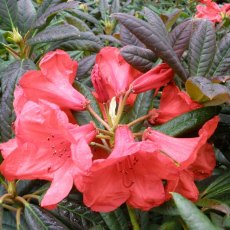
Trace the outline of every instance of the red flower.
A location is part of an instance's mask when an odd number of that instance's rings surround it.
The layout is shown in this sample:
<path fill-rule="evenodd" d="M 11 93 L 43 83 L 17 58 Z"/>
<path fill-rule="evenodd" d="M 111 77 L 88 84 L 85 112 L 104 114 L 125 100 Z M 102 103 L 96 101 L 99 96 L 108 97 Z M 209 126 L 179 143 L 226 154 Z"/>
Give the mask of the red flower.
<path fill-rule="evenodd" d="M 230 17 L 230 4 L 228 3 L 226 4 L 225 4 L 221 7 L 221 11 L 226 17 Z"/>
<path fill-rule="evenodd" d="M 29 71 L 23 75 L 19 82 L 20 87 L 23 89 L 23 94 L 26 100 L 31 100 L 37 102 L 40 98 L 56 104 L 63 108 L 67 108 L 77 110 L 84 110 L 87 104 L 89 103 L 87 99 L 75 89 L 72 86 L 77 69 L 77 62 L 71 60 L 68 54 L 60 49 L 56 51 L 47 53 L 42 59 L 39 65 L 41 69 L 40 71 L 35 70 Z"/>
<path fill-rule="evenodd" d="M 150 128 L 146 129 L 143 135 L 143 140 L 147 140 L 151 141 L 152 145 L 153 148 L 157 148 L 162 152 L 180 164 L 180 169 L 184 169 L 186 168 L 194 162 L 197 158 L 198 151 L 199 151 L 204 144 L 206 144 L 208 138 L 213 134 L 215 130 L 219 120 L 218 117 L 216 117 L 205 123 L 199 132 L 199 137 L 189 138 L 177 138 L 169 136 L 158 131 L 153 130 Z"/>
<path fill-rule="evenodd" d="M 141 74 L 138 70 L 134 69 L 131 65 L 128 64 L 120 54 L 119 49 L 114 47 L 106 47 L 101 49 L 96 58 L 96 63 L 93 69 L 91 74 L 91 78 L 94 88 L 96 91 L 98 101 L 103 103 L 108 101 L 112 98 L 116 96 L 117 97 L 125 93 L 128 89 L 130 84 L 135 78 Z"/>
<path fill-rule="evenodd" d="M 79 127 L 68 122 L 68 118 L 65 113 L 60 110 L 58 106 L 44 101 L 37 104 L 29 100 L 24 106 L 15 123 L 15 128 L 16 138 L 6 143 L 2 143 L 0 147 L 3 153 L 4 160 L 0 167 L 0 171 L 8 180 L 21 179 L 42 179 L 52 181 L 51 185 L 44 197 L 41 203 L 42 207 L 54 208 L 58 202 L 67 196 L 73 185 L 73 178 L 79 177 L 91 166 L 92 160 L 92 155 L 88 143 L 95 137 L 96 133 L 95 127 L 92 123 Z M 77 187 L 79 181 L 74 180 Z M 8 146 L 13 142 L 12 149 Z"/>
<path fill-rule="evenodd" d="M 213 22 L 221 22 L 222 20 L 221 13 L 221 9 L 218 5 L 217 3 L 209 1 L 205 2 L 202 2 L 207 5 L 198 5 L 196 6 L 197 12 L 195 16 L 197 18 L 201 18 L 208 19 Z"/>
<path fill-rule="evenodd" d="M 165 200 L 164 186 L 161 180 L 169 178 L 176 179 L 178 169 L 170 158 L 161 153 L 155 148 L 149 148 L 151 147 L 148 142 L 135 142 L 131 132 L 127 126 L 120 126 L 116 129 L 115 138 L 115 144 L 114 149 L 107 159 L 98 159 L 94 161 L 87 176 L 84 176 L 82 186 L 79 190 L 83 192 L 84 198 L 84 203 L 94 211 L 107 212 L 114 210 L 119 207 L 122 203 L 126 202 L 133 207 L 147 210 L 164 202 Z"/>
<path fill-rule="evenodd" d="M 144 92 L 151 89 L 155 89 L 159 88 L 164 85 L 171 81 L 173 79 L 174 73 L 173 71 L 167 64 L 163 63 L 156 66 L 156 67 L 150 70 L 136 79 L 132 82 L 131 87 L 134 93 L 138 94 L 139 93 Z"/>
<path fill-rule="evenodd" d="M 175 117 L 185 113 L 199 108 L 202 107 L 201 105 L 196 102 L 192 101 L 192 100 L 185 92 L 181 91 L 180 90 L 175 84 L 170 84 L 164 88 L 162 92 L 162 95 L 160 101 L 159 109 L 154 109 L 150 111 L 150 115 L 151 113 L 152 115 L 149 120 L 151 124 L 162 124 L 174 118 Z"/>
<path fill-rule="evenodd" d="M 211 175 L 212 172 L 215 167 L 216 163 L 214 151 L 212 145 L 205 142 L 200 147 L 198 151 L 195 159 L 188 167 L 183 170 L 179 172 L 179 177 L 175 180 L 168 180 L 166 188 L 167 199 L 171 198 L 170 192 L 177 192 L 181 194 L 192 201 L 197 201 L 199 194 L 199 192 L 193 180 L 201 180 L 206 178 Z M 207 140 L 212 135 L 216 128 L 219 120 L 217 116 L 205 123 L 199 132 L 199 135 Z"/>

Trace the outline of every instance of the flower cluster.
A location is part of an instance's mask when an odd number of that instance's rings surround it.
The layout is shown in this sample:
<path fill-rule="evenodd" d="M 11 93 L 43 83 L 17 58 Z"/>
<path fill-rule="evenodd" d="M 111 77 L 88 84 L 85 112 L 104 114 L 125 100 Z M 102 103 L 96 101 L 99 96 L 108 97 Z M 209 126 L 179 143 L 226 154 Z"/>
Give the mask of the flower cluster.
<path fill-rule="evenodd" d="M 196 10 L 197 8 L 197 12 L 195 16 L 197 18 L 203 18 L 208 19 L 214 23 L 219 22 L 221 22 L 225 17 L 228 18 L 230 17 L 230 4 L 227 3 L 225 4 L 221 7 L 216 3 L 211 0 L 200 0 L 201 5 L 197 5 Z"/>
<path fill-rule="evenodd" d="M 211 119 L 200 129 L 197 137 L 187 138 L 178 138 L 172 137 L 148 127 L 141 133 L 132 132 L 131 126 L 141 120 L 148 119 L 153 124 L 162 124 L 177 116 L 200 107 L 200 105 L 193 101 L 173 83 L 174 72 L 167 64 L 163 63 L 143 74 L 132 67 L 120 56 L 119 49 L 112 47 L 106 47 L 101 50 L 96 58 L 96 63 L 91 74 L 91 78 L 94 89 L 93 95 L 99 103 L 103 114 L 103 118 L 94 111 L 89 100 L 72 86 L 76 74 L 78 63 L 70 59 L 66 52 L 59 50 L 46 54 L 39 64 L 40 70 L 29 71 L 22 76 L 15 91 L 14 108 L 17 116 L 14 126 L 16 137 L 0 145 L 1 152 L 4 160 L 0 167 L 1 172 L 7 180 L 24 179 L 40 179 L 50 181 L 51 185 L 41 201 L 41 206 L 51 209 L 56 207 L 58 203 L 68 195 L 73 185 L 83 194 L 84 203 L 94 211 L 108 212 L 118 208 L 121 204 L 126 203 L 132 207 L 147 210 L 159 205 L 170 199 L 170 192 L 176 191 L 193 201 L 198 199 L 198 191 L 194 181 L 203 179 L 209 176 L 215 166 L 215 159 L 212 145 L 207 143 L 208 138 L 213 134 L 218 122 L 218 116 Z M 153 89 L 157 91 L 164 86 L 162 93 L 159 109 L 153 109 L 145 116 L 127 124 L 122 124 L 121 119 L 127 104 L 132 106 L 137 94 Z M 78 125 L 72 114 L 72 110 L 77 111 L 88 110 L 106 129 L 98 128 L 92 121 L 84 125 Z"/>

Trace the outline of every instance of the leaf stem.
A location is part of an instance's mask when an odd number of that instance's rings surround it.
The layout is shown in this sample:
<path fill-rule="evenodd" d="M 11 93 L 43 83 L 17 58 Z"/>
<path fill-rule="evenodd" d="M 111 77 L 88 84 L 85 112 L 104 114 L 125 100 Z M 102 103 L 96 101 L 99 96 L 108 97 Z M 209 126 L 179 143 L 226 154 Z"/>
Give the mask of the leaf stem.
<path fill-rule="evenodd" d="M 101 133 L 106 135 L 113 136 L 114 134 L 112 132 L 105 130 L 97 128 L 97 130 Z"/>
<path fill-rule="evenodd" d="M 137 124 L 137 123 L 141 122 L 145 120 L 151 116 L 150 114 L 146 115 L 145 115 L 141 117 L 140 117 L 126 125 L 129 127 L 130 127 Z"/>
<path fill-rule="evenodd" d="M 11 211 L 12 211 L 16 212 L 17 210 L 17 209 L 9 205 L 3 204 L 2 203 L 2 207 Z"/>
<path fill-rule="evenodd" d="M 97 135 L 96 138 L 102 139 L 106 139 L 110 140 L 111 137 L 110 136 L 102 135 Z"/>
<path fill-rule="evenodd" d="M 8 194 L 4 194 L 4 195 L 0 197 L 0 204 L 2 204 L 3 203 L 5 199 L 9 198 L 13 198 L 12 194 L 6 193 Z"/>
<path fill-rule="evenodd" d="M 25 199 L 35 199 L 39 200 L 40 197 L 37 195 L 31 194 L 27 194 L 22 197 Z"/>
<path fill-rule="evenodd" d="M 90 105 L 87 105 L 87 109 L 91 114 L 92 115 L 102 124 L 103 124 L 106 129 L 109 130 L 110 130 L 110 128 L 108 124 L 96 113 Z"/>
<path fill-rule="evenodd" d="M 129 215 L 133 229 L 134 230 L 140 230 L 140 227 L 138 223 L 134 208 L 130 207 L 127 203 L 127 207 Z"/>
<path fill-rule="evenodd" d="M 22 208 L 22 207 L 18 208 L 17 207 L 16 214 L 16 222 L 17 230 L 20 230 L 20 219 Z"/>

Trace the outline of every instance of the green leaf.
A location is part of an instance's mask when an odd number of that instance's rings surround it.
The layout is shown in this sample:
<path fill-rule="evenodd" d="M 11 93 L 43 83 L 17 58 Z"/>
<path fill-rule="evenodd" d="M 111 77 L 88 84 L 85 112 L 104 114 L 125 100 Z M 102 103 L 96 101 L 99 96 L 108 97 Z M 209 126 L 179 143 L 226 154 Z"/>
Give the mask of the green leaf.
<path fill-rule="evenodd" d="M 165 25 L 160 17 L 153 11 L 146 7 L 144 7 L 143 13 L 145 17 L 151 26 L 151 29 L 155 31 L 155 32 L 157 31 L 162 38 L 166 43 L 170 43 L 169 36 L 169 35 L 166 29 Z"/>
<path fill-rule="evenodd" d="M 176 216 L 180 215 L 178 213 L 177 207 L 176 209 L 175 203 L 171 200 L 169 201 L 168 201 L 159 206 L 152 209 L 152 211 L 163 215 L 172 216 Z"/>
<path fill-rule="evenodd" d="M 71 9 L 71 11 L 69 13 L 77 17 L 78 18 L 80 18 L 89 22 L 95 25 L 95 26 L 99 26 L 99 22 L 96 18 L 89 14 L 77 9 Z"/>
<path fill-rule="evenodd" d="M 33 28 L 39 28 L 45 25 L 48 18 L 53 15 L 57 13 L 62 10 L 70 9 L 74 8 L 77 4 L 77 2 L 73 1 L 69 1 L 71 2 L 61 3 L 48 8 L 45 12 L 37 18 L 33 26 Z M 37 15 L 39 16 L 39 14 Z"/>
<path fill-rule="evenodd" d="M 4 210 L 3 213 L 3 219 L 2 226 L 0 226 L 0 229 L 9 230 L 15 230 L 16 228 L 16 221 L 15 217 L 12 212 L 8 211 L 9 210 Z"/>
<path fill-rule="evenodd" d="M 173 198 L 175 203 L 182 218 L 187 225 L 190 230 L 202 230 L 206 229 L 211 230 L 217 230 L 217 229 L 211 222 L 206 215 L 201 212 L 194 204 L 179 194 L 175 193 L 172 193 Z"/>
<path fill-rule="evenodd" d="M 80 33 L 78 29 L 71 25 L 59 25 L 55 26 L 49 27 L 37 34 L 32 38 L 27 41 L 29 43 L 27 44 L 33 45 L 41 43 L 45 43 L 59 41 L 71 39 L 76 38 L 74 37 L 80 36 Z"/>
<path fill-rule="evenodd" d="M 216 41 L 215 30 L 213 26 L 213 23 L 209 20 L 202 20 L 193 34 L 190 41 L 189 48 L 189 68 L 190 76 L 205 76 L 208 71 L 213 59 L 215 53 L 216 47 Z"/>
<path fill-rule="evenodd" d="M 18 4 L 18 24 L 19 32 L 23 35 L 25 35 L 30 29 L 31 28 L 34 21 L 36 17 L 36 11 L 34 6 L 33 5 L 32 0 L 20 0 L 16 3 Z"/>
<path fill-rule="evenodd" d="M 190 132 L 195 131 L 201 128 L 202 125 L 216 115 L 218 115 L 220 111 L 221 107 L 217 106 L 213 106 L 211 107 L 205 107 L 194 110 L 176 117 L 173 119 L 167 122 L 162 125 L 151 127 L 155 130 L 157 130 L 171 136 L 181 136 Z"/>
<path fill-rule="evenodd" d="M 230 33 L 228 33 L 228 34 L 224 36 L 220 42 L 211 67 L 207 75 L 208 76 L 212 77 L 213 76 L 222 76 L 227 75 L 228 72 L 229 74 L 230 64 Z"/>
<path fill-rule="evenodd" d="M 53 7 L 66 0 L 43 0 L 41 5 L 38 9 L 37 14 L 37 18 L 38 18 L 46 12 L 47 10 L 48 9 Z"/>
<path fill-rule="evenodd" d="M 26 222 L 29 228 L 35 230 L 40 230 L 42 229 L 47 230 L 51 229 L 60 230 L 68 230 L 69 228 L 62 223 L 51 214 L 51 213 L 44 209 L 36 205 L 32 204 L 29 204 L 25 206 L 24 213 Z"/>
<path fill-rule="evenodd" d="M 70 229 L 86 230 L 90 229 L 94 229 L 93 227 L 104 225 L 104 222 L 99 213 L 94 212 L 82 204 L 82 200 L 77 198 L 77 199 L 66 198 L 61 202 L 58 205 L 57 209 L 53 210 L 53 214 L 64 223 L 70 227 Z M 97 229 L 96 227 L 95 230 Z"/>
<path fill-rule="evenodd" d="M 17 27 L 17 17 L 18 13 L 17 4 L 17 0 L 0 0 L 0 23 L 1 29 L 12 31 L 13 29 Z"/>
<path fill-rule="evenodd" d="M 196 202 L 197 207 L 198 206 L 206 209 L 212 209 L 218 211 L 219 211 L 228 215 L 230 215 L 230 207 L 222 202 L 214 199 L 204 198 L 200 199 Z"/>
<path fill-rule="evenodd" d="M 68 24 L 69 23 L 71 25 L 72 25 L 81 31 L 90 31 L 90 29 L 86 23 L 82 20 L 76 17 L 70 16 L 66 16 L 64 17 Z"/>
<path fill-rule="evenodd" d="M 203 77 L 190 77 L 186 82 L 186 90 L 187 92 L 193 100 L 198 102 L 207 106 L 214 105 L 219 105 L 224 103 L 230 100 L 230 93 L 229 89 L 225 86 L 221 84 L 216 83 L 212 83 L 212 81 Z"/>
<path fill-rule="evenodd" d="M 121 54 L 127 62 L 135 68 L 142 72 L 146 72 L 152 68 L 153 68 L 155 64 L 154 62 L 156 59 L 156 57 L 152 51 L 148 49 L 139 47 L 138 46 L 128 45 L 120 49 L 120 52 Z"/>
<path fill-rule="evenodd" d="M 173 48 L 178 57 L 181 57 L 184 52 L 187 48 L 189 44 L 190 38 L 194 28 L 194 20 L 189 20 L 182 23 L 181 23 L 172 30 L 170 34 L 171 44 Z"/>
<path fill-rule="evenodd" d="M 106 19 L 106 16 L 109 10 L 108 0 L 99 0 L 99 6 L 98 6 L 100 11 L 101 17 L 101 18 Z"/>
<path fill-rule="evenodd" d="M 113 0 L 111 6 L 111 13 L 118 13 L 120 10 L 120 0 Z"/>
<path fill-rule="evenodd" d="M 165 23 L 166 29 L 169 30 L 170 30 L 180 16 L 182 12 L 182 10 L 180 9 L 175 9 L 173 12 L 167 15 L 167 19 Z"/>
<path fill-rule="evenodd" d="M 76 86 L 79 92 L 83 94 L 89 101 L 90 99 L 90 104 L 91 106 L 98 115 L 103 119 L 102 116 L 101 111 L 98 104 L 96 100 L 92 94 L 92 90 L 88 87 L 84 85 L 84 84 L 77 81 L 75 81 Z M 92 116 L 89 113 L 90 117 L 89 115 L 90 120 L 88 122 L 93 120 L 97 126 L 98 127 L 102 129 L 105 127 Z M 87 111 L 86 111 L 87 113 L 89 112 Z"/>
<path fill-rule="evenodd" d="M 85 76 L 90 69 L 91 69 L 95 62 L 96 55 L 91 55 L 89 56 L 88 56 L 82 59 L 78 62 L 77 77 L 79 80 Z"/>
<path fill-rule="evenodd" d="M 149 91 L 142 93 L 139 94 L 136 99 L 133 107 L 131 111 L 125 115 L 124 120 L 122 121 L 129 122 L 133 121 L 147 114 L 151 107 L 152 103 L 153 95 L 154 91 L 153 90 L 149 90 Z M 141 128 L 144 121 L 142 122 L 140 122 L 132 127 L 133 132 L 137 132 Z"/>
<path fill-rule="evenodd" d="M 98 52 L 101 48 L 101 46 L 99 38 L 94 35 L 93 33 L 89 32 L 79 32 L 79 34 L 77 36 L 73 37 L 67 41 L 64 40 L 62 41 L 55 42 L 50 46 L 49 50 L 53 50 L 59 48 L 59 49 L 63 49 L 69 51 L 76 50 L 81 50 L 94 52 Z"/>
<path fill-rule="evenodd" d="M 113 46 L 117 45 L 121 45 L 121 44 L 120 40 L 119 40 L 113 36 L 112 35 L 98 34 L 100 35 L 96 35 L 104 42 L 108 42 L 106 43 L 111 42 Z"/>
<path fill-rule="evenodd" d="M 102 213 L 102 211 L 100 214 L 103 219 L 107 225 L 108 229 L 111 230 L 127 230 L 128 228 L 128 223 L 121 208 L 118 209 L 113 212 L 106 213 Z"/>
<path fill-rule="evenodd" d="M 145 48 L 145 45 L 132 33 L 124 26 L 122 25 L 120 25 L 120 36 L 121 44 L 124 46 L 128 45 L 132 45 Z"/>
<path fill-rule="evenodd" d="M 162 37 L 162 32 L 153 29 L 151 25 L 144 21 L 136 18 L 136 17 L 126 14 L 120 13 L 116 13 L 118 14 L 114 14 L 115 18 L 132 33 L 142 42 L 159 57 L 169 64 L 171 68 L 175 69 L 174 70 L 182 79 L 184 82 L 187 78 L 187 74 L 184 68 L 180 62 L 177 56 L 173 50 L 168 38 L 166 37 Z M 157 28 L 162 26 L 158 25 L 156 20 L 157 27 L 156 25 L 155 27 Z"/>
<path fill-rule="evenodd" d="M 220 176 L 213 182 L 201 193 L 201 197 L 204 198 L 215 199 L 220 201 L 227 202 L 229 205 L 230 189 L 230 172 L 227 172 Z M 229 199 L 226 199 L 227 198 Z"/>
<path fill-rule="evenodd" d="M 36 67 L 32 61 L 30 60 L 24 60 L 20 61 L 16 61 L 9 65 L 7 69 L 2 73 L 1 81 L 2 93 L 2 98 L 0 104 L 0 130 L 1 140 L 6 141 L 13 137 L 12 123 L 15 119 L 15 115 L 13 109 L 13 101 L 14 95 L 13 95 L 15 87 L 20 77 L 27 71 L 32 69 L 36 69 Z"/>

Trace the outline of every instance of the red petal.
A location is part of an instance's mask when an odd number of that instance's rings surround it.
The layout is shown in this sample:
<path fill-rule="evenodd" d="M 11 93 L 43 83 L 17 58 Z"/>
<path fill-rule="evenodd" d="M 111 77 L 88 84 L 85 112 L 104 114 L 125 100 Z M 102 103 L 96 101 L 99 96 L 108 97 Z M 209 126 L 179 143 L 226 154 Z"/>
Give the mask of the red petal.
<path fill-rule="evenodd" d="M 167 64 L 163 63 L 159 65 L 142 75 L 132 82 L 131 87 L 134 93 L 138 94 L 139 93 L 144 92 L 151 89 L 155 89 L 160 87 L 166 84 L 173 79 L 174 73 L 173 71 Z"/>

